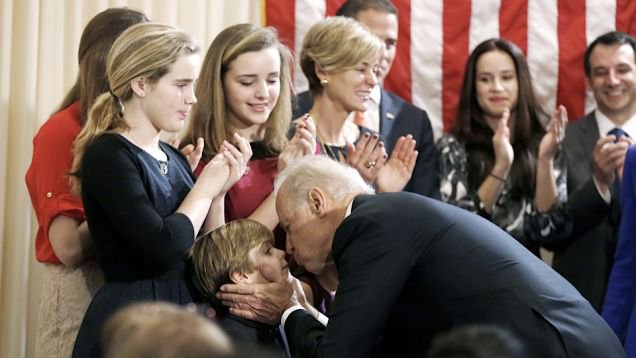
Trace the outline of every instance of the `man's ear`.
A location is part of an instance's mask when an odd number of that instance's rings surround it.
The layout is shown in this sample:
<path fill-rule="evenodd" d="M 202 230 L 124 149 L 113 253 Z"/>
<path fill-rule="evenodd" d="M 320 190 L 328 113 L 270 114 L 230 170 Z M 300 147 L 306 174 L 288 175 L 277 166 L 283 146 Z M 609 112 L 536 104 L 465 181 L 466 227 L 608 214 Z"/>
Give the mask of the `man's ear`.
<path fill-rule="evenodd" d="M 326 198 L 322 190 L 317 187 L 313 187 L 308 191 L 310 210 L 316 214 L 320 217 L 324 216 L 326 212 Z"/>
<path fill-rule="evenodd" d="M 131 81 L 131 87 L 133 91 L 136 95 L 140 97 L 145 97 L 148 86 L 144 77 L 137 77 Z"/>
<path fill-rule="evenodd" d="M 245 272 L 237 271 L 239 270 L 234 270 L 229 273 L 229 277 L 232 282 L 235 283 L 245 283 L 249 281 L 249 277 Z"/>

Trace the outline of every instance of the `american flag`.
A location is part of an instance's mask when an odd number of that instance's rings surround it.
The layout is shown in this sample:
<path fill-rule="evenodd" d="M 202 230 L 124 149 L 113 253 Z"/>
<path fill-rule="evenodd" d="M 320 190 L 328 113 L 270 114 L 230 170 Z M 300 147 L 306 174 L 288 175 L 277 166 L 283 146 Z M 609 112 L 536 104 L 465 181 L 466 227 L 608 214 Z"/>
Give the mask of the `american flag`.
<path fill-rule="evenodd" d="M 385 83 L 386 88 L 428 111 L 436 138 L 450 128 L 454 117 L 466 60 L 471 50 L 483 40 L 494 37 L 501 37 L 512 41 L 523 50 L 527 57 L 533 78 L 536 93 L 546 112 L 550 114 L 557 104 L 565 104 L 572 121 L 595 107 L 593 99 L 586 89 L 583 67 L 583 53 L 587 45 L 600 34 L 613 30 L 636 34 L 636 0 L 392 0 L 398 9 L 399 35 L 396 58 Z M 344 0 L 263 0 L 263 12 L 266 25 L 277 28 L 281 39 L 299 55 L 304 33 L 316 22 L 328 16 L 333 16 Z M 307 89 L 307 82 L 298 66 L 295 71 L 296 91 L 301 92 Z"/>

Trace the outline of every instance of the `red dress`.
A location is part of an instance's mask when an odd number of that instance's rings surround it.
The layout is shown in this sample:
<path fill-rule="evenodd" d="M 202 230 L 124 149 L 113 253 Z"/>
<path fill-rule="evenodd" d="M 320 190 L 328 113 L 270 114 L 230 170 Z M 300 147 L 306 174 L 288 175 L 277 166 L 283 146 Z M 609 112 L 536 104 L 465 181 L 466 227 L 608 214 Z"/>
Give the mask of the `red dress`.
<path fill-rule="evenodd" d="M 225 196 L 225 216 L 226 222 L 249 217 L 273 191 L 273 185 L 274 179 L 277 174 L 278 159 L 277 155 L 267 150 L 261 142 L 251 142 L 253 154 L 248 164 L 248 169 L 245 175 L 236 183 L 232 187 Z M 276 242 L 276 247 L 285 251 L 285 234 L 278 226 L 274 231 Z M 201 160 L 195 170 L 194 174 L 198 177 L 207 163 L 206 161 Z"/>

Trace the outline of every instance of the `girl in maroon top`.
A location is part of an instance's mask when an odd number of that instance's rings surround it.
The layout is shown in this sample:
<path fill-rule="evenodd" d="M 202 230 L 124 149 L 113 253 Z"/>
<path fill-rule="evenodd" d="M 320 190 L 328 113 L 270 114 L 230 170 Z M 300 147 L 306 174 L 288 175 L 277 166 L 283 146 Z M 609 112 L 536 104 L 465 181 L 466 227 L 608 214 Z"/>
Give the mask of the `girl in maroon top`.
<path fill-rule="evenodd" d="M 293 126 L 291 139 L 286 138 L 290 127 L 292 90 L 290 73 L 291 57 L 289 50 L 280 43 L 274 30 L 270 28 L 263 28 L 249 24 L 239 24 L 223 30 L 213 41 L 204 60 L 196 91 L 198 102 L 194 107 L 189 127 L 184 136 L 185 145 L 195 145 L 198 138 L 204 138 L 205 146 L 199 167 L 195 172 L 195 176 L 204 164 L 215 156 L 224 143 L 236 132 L 250 141 L 253 153 L 247 172 L 227 193 L 224 201 L 225 219 L 229 221 L 244 218 L 252 219 L 262 223 L 275 232 L 277 248 L 285 249 L 284 233 L 278 227 L 278 218 L 275 208 L 275 196 L 272 192 L 274 176 L 292 161 L 303 156 L 314 154 L 316 150 L 315 127 L 311 120 L 299 121 Z"/>

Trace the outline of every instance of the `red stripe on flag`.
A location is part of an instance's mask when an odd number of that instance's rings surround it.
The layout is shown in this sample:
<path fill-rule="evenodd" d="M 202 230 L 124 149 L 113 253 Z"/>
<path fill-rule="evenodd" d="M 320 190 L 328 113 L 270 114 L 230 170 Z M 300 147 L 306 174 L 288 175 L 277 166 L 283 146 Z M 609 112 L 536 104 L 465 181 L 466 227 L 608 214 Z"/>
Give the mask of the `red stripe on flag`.
<path fill-rule="evenodd" d="M 327 0 L 326 3 L 326 17 L 333 16 L 334 16 L 336 12 L 346 0 Z"/>
<path fill-rule="evenodd" d="M 528 0 L 501 0 L 499 20 L 500 37 L 511 41 L 517 45 L 527 57 L 528 30 Z"/>
<path fill-rule="evenodd" d="M 471 0 L 443 0 L 443 43 L 442 66 L 442 113 L 444 128 L 445 132 L 450 129 L 455 116 L 464 72 L 465 63 L 468 56 L 469 48 L 469 32 L 471 12 Z"/>
<path fill-rule="evenodd" d="M 393 0 L 393 4 L 398 8 L 398 21 L 399 27 L 397 47 L 396 52 L 396 56 L 390 71 L 384 81 L 384 87 L 390 91 L 400 96 L 410 103 L 412 100 L 412 81 L 411 58 L 411 0 Z M 419 64 L 419 66 L 426 66 L 426 64 Z M 425 41 L 425 39 L 420 39 L 420 41 Z M 424 6 L 422 3 L 420 6 Z"/>
<path fill-rule="evenodd" d="M 628 33 L 636 37 L 636 1 L 630 0 L 616 0 L 616 30 Z"/>
<path fill-rule="evenodd" d="M 585 22 L 586 12 L 586 8 L 577 1 L 558 1 L 558 21 L 557 26 L 559 49 L 559 69 L 557 95 L 557 105 L 563 104 L 567 109 L 569 118 L 578 118 L 584 115 L 585 109 L 585 78 L 582 69 L 582 56 L 586 46 L 586 26 Z"/>
<path fill-rule="evenodd" d="M 264 5 L 265 7 L 266 26 L 271 26 L 277 28 L 279 39 L 292 50 L 295 48 L 295 0 L 266 0 Z"/>

